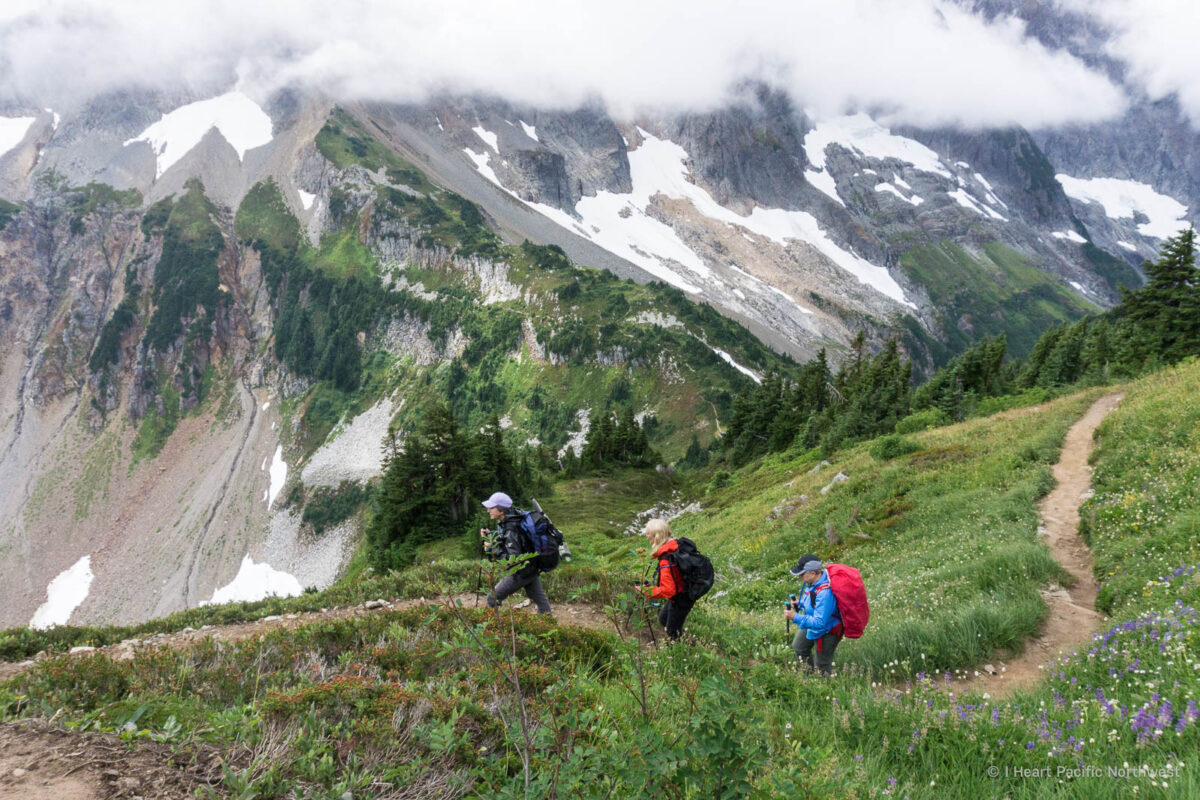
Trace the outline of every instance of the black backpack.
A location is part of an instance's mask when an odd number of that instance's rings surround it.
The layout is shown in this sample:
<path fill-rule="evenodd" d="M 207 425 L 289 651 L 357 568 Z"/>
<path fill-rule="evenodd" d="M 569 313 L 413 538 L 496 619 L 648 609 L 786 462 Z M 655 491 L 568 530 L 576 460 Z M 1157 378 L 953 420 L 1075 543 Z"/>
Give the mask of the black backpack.
<path fill-rule="evenodd" d="M 686 537 L 676 537 L 677 549 L 669 555 L 679 569 L 687 596 L 694 602 L 698 600 L 712 588 L 715 577 L 712 561 L 698 551 L 694 542 Z"/>
<path fill-rule="evenodd" d="M 524 533 L 523 549 L 527 552 L 537 554 L 535 561 L 540 572 L 549 572 L 558 565 L 560 550 L 564 540 L 562 534 L 542 511 L 536 509 L 524 512 L 521 522 L 521 528 Z"/>

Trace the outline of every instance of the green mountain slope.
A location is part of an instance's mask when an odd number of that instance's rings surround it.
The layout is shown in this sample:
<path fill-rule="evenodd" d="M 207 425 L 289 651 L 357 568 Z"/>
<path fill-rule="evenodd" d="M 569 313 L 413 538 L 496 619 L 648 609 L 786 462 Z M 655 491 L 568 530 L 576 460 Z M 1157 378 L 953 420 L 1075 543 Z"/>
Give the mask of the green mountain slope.
<path fill-rule="evenodd" d="M 1196 796 L 1197 780 L 1197 543 L 1200 364 L 1193 361 L 1128 385 L 1126 400 L 1097 433 L 1095 494 L 1083 508 L 1111 623 L 1088 653 L 1058 659 L 1038 687 L 1004 700 L 939 688 L 942 672 L 975 666 L 1035 631 L 1044 606 L 1037 589 L 1060 574 L 1036 537 L 1036 510 L 1065 431 L 1097 395 L 1095 391 L 909 436 L 917 451 L 893 457 L 872 442 L 841 452 L 822 470 L 807 453 L 767 457 L 704 489 L 683 484 L 680 499 L 702 505 L 672 523 L 713 555 L 721 581 L 688 620 L 693 642 L 663 650 L 599 632 L 527 616 L 419 607 L 265 633 L 234 645 L 142 650 L 132 661 L 116 662 L 101 654 L 46 660 L 0 688 L 0 706 L 10 718 L 58 714 L 67 724 L 168 741 L 186 755 L 202 743 L 244 753 L 224 787 L 235 794 L 377 797 L 400 788 L 418 796 L 648 796 L 665 790 L 687 797 L 764 797 L 817 794 L 850 797 L 1061 797 Z M 647 562 L 640 541 L 615 531 L 608 516 L 659 499 L 671 488 L 615 476 L 613 493 L 590 481 L 558 487 L 559 518 L 585 565 L 568 563 L 547 578 L 552 596 L 607 602 L 617 617 L 641 614 L 621 585 Z M 840 674 L 827 682 L 792 669 L 778 611 L 795 584 L 784 572 L 799 551 L 860 566 L 872 601 L 873 620 L 864 638 L 839 647 Z M 350 599 L 471 589 L 472 562 L 445 560 L 387 576 L 360 576 L 326 593 L 247 607 L 210 608 L 190 622 L 321 606 Z M 67 629 L 43 634 L 8 632 L 1 641 L 8 656 L 75 635 Z M 1012 772 L 1047 767 L 1062 780 Z M 127 632 L 91 631 L 97 644 Z M 841 543 L 825 539 L 828 521 Z"/>

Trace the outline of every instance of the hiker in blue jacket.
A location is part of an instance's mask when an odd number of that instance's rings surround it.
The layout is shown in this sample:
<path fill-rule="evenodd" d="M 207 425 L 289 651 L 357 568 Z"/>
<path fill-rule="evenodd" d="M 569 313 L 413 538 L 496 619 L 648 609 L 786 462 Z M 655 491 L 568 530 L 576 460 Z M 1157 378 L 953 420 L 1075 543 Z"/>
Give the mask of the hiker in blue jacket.
<path fill-rule="evenodd" d="M 827 571 L 815 555 L 806 554 L 789 573 L 801 578 L 806 585 L 796 605 L 785 612 L 788 620 L 797 626 L 798 630 L 791 646 L 798 659 L 804 663 L 809 672 L 819 671 L 822 676 L 828 676 L 831 671 L 834 652 L 840 640 L 841 620 Z"/>

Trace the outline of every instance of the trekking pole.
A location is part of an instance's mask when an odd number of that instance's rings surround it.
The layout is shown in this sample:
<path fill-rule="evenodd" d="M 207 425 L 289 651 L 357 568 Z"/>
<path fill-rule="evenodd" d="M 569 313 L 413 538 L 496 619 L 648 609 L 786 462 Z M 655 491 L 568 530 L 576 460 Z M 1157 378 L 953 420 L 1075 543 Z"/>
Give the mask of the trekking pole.
<path fill-rule="evenodd" d="M 785 608 L 790 611 L 794 611 L 794 605 L 796 601 L 796 594 L 789 594 L 789 599 L 785 603 Z M 789 617 L 785 619 L 785 636 L 790 642 L 790 632 L 791 618 Z"/>
<path fill-rule="evenodd" d="M 480 591 L 482 583 L 482 570 L 483 564 L 480 562 L 477 573 L 477 581 L 475 587 L 475 598 L 474 607 L 478 609 L 478 603 Z"/>

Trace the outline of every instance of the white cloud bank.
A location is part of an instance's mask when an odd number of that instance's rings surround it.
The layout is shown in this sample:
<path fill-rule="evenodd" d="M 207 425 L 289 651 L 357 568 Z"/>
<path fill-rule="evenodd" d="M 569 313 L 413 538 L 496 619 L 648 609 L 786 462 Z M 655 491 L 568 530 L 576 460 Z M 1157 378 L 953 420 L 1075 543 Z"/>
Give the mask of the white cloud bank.
<path fill-rule="evenodd" d="M 1200 4 L 1195 0 L 1062 0 L 1065 7 L 1085 13 L 1107 26 L 1111 34 L 1106 47 L 1108 55 L 1126 63 L 1129 69 L 1128 79 L 1142 89 L 1154 100 L 1176 94 L 1182 108 L 1194 125 L 1200 125 L 1200 51 L 1196 44 L 1200 39 Z"/>
<path fill-rule="evenodd" d="M 1026 35 L 1023 23 L 1008 16 L 989 22 L 945 0 L 749 0 L 708 2 L 617 0 L 604 4 L 542 0 L 482 3 L 459 0 L 350 0 L 336 4 L 306 0 L 182 0 L 165 4 L 156 0 L 8 0 L 0 10 L 0 98 L 63 107 L 109 89 L 140 86 L 213 95 L 235 84 L 253 97 L 285 84 L 311 85 L 338 97 L 414 101 L 438 91 L 493 93 L 542 107 L 570 107 L 599 98 L 618 117 L 651 110 L 701 110 L 727 102 L 732 88 L 745 79 L 766 80 L 821 116 L 866 109 L 886 123 L 1041 126 L 1101 119 L 1121 111 L 1126 100 L 1120 88 L 1067 53 L 1050 51 Z"/>

